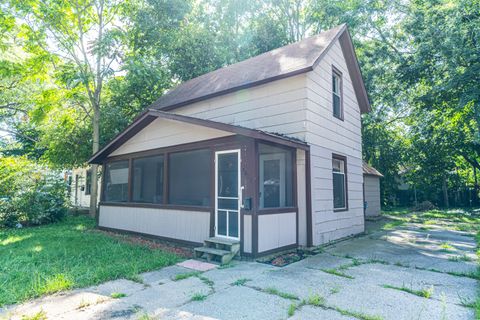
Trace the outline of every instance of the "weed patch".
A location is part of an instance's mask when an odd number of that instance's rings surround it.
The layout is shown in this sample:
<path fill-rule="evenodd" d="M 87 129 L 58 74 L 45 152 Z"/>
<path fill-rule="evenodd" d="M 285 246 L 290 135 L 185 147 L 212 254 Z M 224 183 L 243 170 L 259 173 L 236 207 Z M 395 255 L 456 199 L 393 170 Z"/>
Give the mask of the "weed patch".
<path fill-rule="evenodd" d="M 354 279 L 354 277 L 346 274 L 336 269 L 321 269 L 323 272 L 338 276 L 350 279 Z"/>
<path fill-rule="evenodd" d="M 390 285 L 382 285 L 382 287 L 406 292 L 421 297 L 429 299 L 432 295 L 434 291 L 434 287 L 433 286 L 419 290 L 415 290 L 412 288 L 404 287 L 406 286 L 398 287 Z"/>
<path fill-rule="evenodd" d="M 175 275 L 173 279 L 173 281 L 178 281 L 190 278 L 191 277 L 195 277 L 201 274 L 200 272 L 187 272 L 189 273 L 184 273 Z"/>
<path fill-rule="evenodd" d="M 202 293 L 196 293 L 191 297 L 191 301 L 202 301 L 206 300 L 207 297 L 208 296 Z"/>
<path fill-rule="evenodd" d="M 230 284 L 233 286 L 241 286 L 245 285 L 246 282 L 251 281 L 251 279 L 245 278 L 241 278 L 239 279 L 238 279 L 232 283 Z"/>
<path fill-rule="evenodd" d="M 21 319 L 22 320 L 47 320 L 47 318 L 46 313 L 42 310 L 31 316 L 23 315 Z"/>
<path fill-rule="evenodd" d="M 270 287 L 263 290 L 262 291 L 266 293 L 278 296 L 285 299 L 294 300 L 299 300 L 298 296 L 285 292 L 280 291 L 277 289 L 273 287 Z"/>
<path fill-rule="evenodd" d="M 119 299 L 128 296 L 125 293 L 113 292 L 110 296 L 115 299 Z"/>

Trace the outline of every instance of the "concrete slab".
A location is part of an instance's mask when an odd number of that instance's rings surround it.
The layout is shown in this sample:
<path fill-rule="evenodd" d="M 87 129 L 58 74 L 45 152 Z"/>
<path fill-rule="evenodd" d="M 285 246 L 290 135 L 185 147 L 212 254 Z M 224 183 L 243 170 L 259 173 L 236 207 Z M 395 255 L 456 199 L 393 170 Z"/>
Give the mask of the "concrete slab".
<path fill-rule="evenodd" d="M 232 267 L 221 269 L 217 269 L 213 270 L 203 273 L 203 275 L 214 282 L 214 286 L 215 290 L 218 290 L 230 287 L 232 283 L 240 279 L 245 279 L 254 280 L 260 277 L 265 273 L 279 268 L 271 266 L 266 264 L 253 262 L 235 262 Z"/>
<path fill-rule="evenodd" d="M 207 315 L 214 318 L 223 319 L 250 319 L 255 320 L 286 319 L 288 308 L 291 303 L 289 300 L 281 298 L 277 296 L 264 293 L 245 287 L 236 286 L 229 289 L 218 292 L 208 297 L 205 301 L 197 302 L 191 302 L 183 306 L 180 310 L 189 312 L 198 315 Z"/>
<path fill-rule="evenodd" d="M 51 295 L 40 299 L 33 300 L 24 304 L 12 307 L 3 315 L 9 319 L 22 319 L 25 317 L 32 317 L 40 312 L 44 312 L 47 319 L 60 319 L 65 318 L 65 314 L 71 312 L 78 314 L 81 314 L 83 310 L 89 309 L 91 307 L 102 304 L 109 305 L 116 301 L 109 296 L 108 296 L 81 290 L 75 290 L 67 293 Z M 72 318 L 81 318 L 80 316 Z"/>
<path fill-rule="evenodd" d="M 342 257 L 334 256 L 328 253 L 323 253 L 313 256 L 309 257 L 296 263 L 287 266 L 283 268 L 288 269 L 295 269 L 301 267 L 320 270 L 321 269 L 326 269 L 337 268 L 341 266 L 346 264 L 351 263 L 351 259 L 349 259 Z"/>
<path fill-rule="evenodd" d="M 383 288 L 377 285 L 365 284 L 348 286 L 336 294 L 327 297 L 327 304 L 335 306 L 342 309 L 380 317 L 384 319 L 402 319 L 435 320 L 442 319 L 457 320 L 474 319 L 474 310 L 451 303 L 420 297 L 401 291 Z"/>
<path fill-rule="evenodd" d="M 185 311 L 177 310 L 166 310 L 158 312 L 154 315 L 149 316 L 155 319 L 168 320 L 217 320 L 217 318 L 212 318 L 212 317 L 193 314 L 189 312 Z"/>
<path fill-rule="evenodd" d="M 288 319 L 291 320 L 318 320 L 322 319 L 329 320 L 357 320 L 357 318 L 345 316 L 334 310 L 330 310 L 317 307 L 308 306 L 304 306 L 299 310 L 297 310 L 293 316 Z"/>
<path fill-rule="evenodd" d="M 146 286 L 143 284 L 124 279 L 118 279 L 120 280 L 109 281 L 97 286 L 88 288 L 87 287 L 86 291 L 91 292 L 110 297 L 112 293 L 122 293 L 128 295 L 130 295 L 136 292 L 143 290 Z"/>
<path fill-rule="evenodd" d="M 337 276 L 318 270 L 299 267 L 297 268 L 285 268 L 278 270 L 267 272 L 254 280 L 245 284 L 248 286 L 258 287 L 263 289 L 274 288 L 280 291 L 296 295 L 301 299 L 308 298 L 309 296 L 317 294 L 321 296 L 326 297 L 349 286 L 353 283 L 351 279 Z"/>
<path fill-rule="evenodd" d="M 182 267 L 174 265 L 175 266 L 170 266 L 162 269 L 150 272 L 144 273 L 140 276 L 142 277 L 144 283 L 149 284 L 156 284 L 170 282 L 176 275 L 185 273 L 192 272 L 192 270 Z"/>
<path fill-rule="evenodd" d="M 187 260 L 176 264 L 178 266 L 202 272 L 212 270 L 217 268 L 219 266 L 214 264 L 200 261 L 191 259 Z"/>
<path fill-rule="evenodd" d="M 354 257 L 359 259 L 368 260 L 372 259 L 385 261 L 391 264 L 400 264 L 406 266 L 423 268 L 428 269 L 435 269 L 445 272 L 458 272 L 471 273 L 476 271 L 476 267 L 475 263 L 460 263 L 448 260 L 448 255 L 443 252 L 436 252 L 426 247 L 416 247 L 410 244 L 404 243 L 393 242 L 389 237 L 384 240 L 375 240 L 368 237 L 363 237 L 350 241 L 341 242 L 327 248 L 327 252 L 337 255 Z"/>
<path fill-rule="evenodd" d="M 355 277 L 355 282 L 366 283 L 379 286 L 390 285 L 397 287 L 404 287 L 415 290 L 429 289 L 433 287 L 432 298 L 441 301 L 445 298 L 445 302 L 457 304 L 461 305 L 464 302 L 474 301 L 477 293 L 477 281 L 470 278 L 453 276 L 448 274 L 401 267 L 389 265 L 377 264 L 367 264 L 353 267 L 348 270 L 348 274 Z"/>

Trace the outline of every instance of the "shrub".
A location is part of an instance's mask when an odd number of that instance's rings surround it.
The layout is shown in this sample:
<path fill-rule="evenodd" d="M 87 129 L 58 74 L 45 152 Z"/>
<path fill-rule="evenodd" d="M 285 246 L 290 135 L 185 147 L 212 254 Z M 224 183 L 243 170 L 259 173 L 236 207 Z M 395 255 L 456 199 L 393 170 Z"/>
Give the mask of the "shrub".
<path fill-rule="evenodd" d="M 38 225 L 52 222 L 60 220 L 67 213 L 66 192 L 66 185 L 59 175 L 54 173 L 47 168 L 39 166 L 25 159 L 21 158 L 18 162 L 4 159 L 0 160 L 0 181 L 4 182 L 0 203 L 0 226 L 13 227 L 19 223 L 29 225 Z"/>
<path fill-rule="evenodd" d="M 20 216 L 18 212 L 14 207 L 12 202 L 10 198 L 2 198 L 4 199 L 0 199 L 0 226 L 12 227 L 16 225 L 19 220 L 19 216 Z"/>

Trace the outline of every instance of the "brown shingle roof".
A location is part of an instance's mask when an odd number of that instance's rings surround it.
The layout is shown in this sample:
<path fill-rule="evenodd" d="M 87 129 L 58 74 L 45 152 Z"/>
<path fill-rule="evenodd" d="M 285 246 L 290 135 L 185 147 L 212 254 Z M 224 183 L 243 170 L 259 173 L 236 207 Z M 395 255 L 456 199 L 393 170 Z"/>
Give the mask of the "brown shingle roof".
<path fill-rule="evenodd" d="M 348 36 L 349 43 L 345 45 L 345 38 L 341 43 L 345 50 L 353 51 L 345 23 L 327 31 L 300 41 L 262 54 L 203 75 L 185 82 L 181 84 L 160 98 L 149 107 L 162 110 L 170 110 L 184 105 L 268 82 L 311 71 L 316 64 L 320 61 L 323 55 L 336 39 L 344 35 Z M 354 80 L 354 86 L 360 86 L 355 92 L 365 93 L 365 97 L 361 98 L 359 102 L 362 112 L 369 112 L 369 105 L 363 83 L 357 85 Z M 354 52 L 345 55 L 350 72 L 360 72 Z M 348 57 L 352 60 L 348 64 Z"/>
<path fill-rule="evenodd" d="M 366 175 L 371 175 L 381 177 L 383 177 L 383 175 L 376 169 L 372 167 L 365 162 L 363 162 L 363 174 Z"/>

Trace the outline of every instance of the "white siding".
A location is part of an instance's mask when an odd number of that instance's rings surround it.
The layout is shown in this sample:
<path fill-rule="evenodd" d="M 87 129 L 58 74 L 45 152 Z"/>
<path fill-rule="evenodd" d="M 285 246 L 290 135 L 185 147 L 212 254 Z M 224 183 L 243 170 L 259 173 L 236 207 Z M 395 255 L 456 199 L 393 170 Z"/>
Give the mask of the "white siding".
<path fill-rule="evenodd" d="M 244 252 L 251 253 L 252 251 L 252 216 L 250 215 L 244 215 L 244 222 L 243 243 L 243 248 Z"/>
<path fill-rule="evenodd" d="M 306 234 L 307 226 L 307 215 L 306 182 L 305 151 L 297 149 L 297 203 L 299 215 L 298 225 L 299 245 L 302 246 L 307 246 L 307 232 Z"/>
<path fill-rule="evenodd" d="M 171 146 L 217 138 L 233 135 L 231 133 L 205 127 L 181 122 L 158 118 L 155 120 L 116 150 L 109 155 L 112 156 Z"/>
<path fill-rule="evenodd" d="M 72 170 L 72 179 L 70 197 L 70 202 L 73 207 L 80 208 L 84 208 L 88 209 L 90 206 L 90 195 L 86 195 L 86 180 L 87 168 L 76 168 Z M 97 203 L 100 199 L 100 187 L 99 189 Z M 101 186 L 101 179 L 98 180 L 98 186 Z M 78 175 L 78 183 L 76 181 Z"/>
<path fill-rule="evenodd" d="M 166 209 L 146 208 L 138 208 L 114 206 L 106 206 L 100 205 L 99 226 L 142 233 L 157 236 L 199 243 L 203 243 L 203 241 L 209 237 L 210 212 L 190 211 Z"/>
<path fill-rule="evenodd" d="M 297 243 L 296 242 L 296 212 L 291 213 L 271 214 L 260 215 L 258 218 L 258 251 L 259 253 Z"/>
<path fill-rule="evenodd" d="M 364 228 L 362 182 L 363 184 L 361 137 L 361 122 L 359 108 L 340 45 L 337 41 L 327 53 L 317 67 L 311 72 L 307 73 L 307 130 L 306 141 L 311 145 L 312 204 L 313 244 L 317 245 L 356 233 L 363 232 Z M 333 212 L 332 153 L 343 155 L 347 157 L 348 202 L 348 211 L 338 212 Z M 332 65 L 343 73 L 343 95 L 344 121 L 338 119 L 333 116 L 332 105 Z"/>
<path fill-rule="evenodd" d="M 262 130 L 275 133 L 280 133 L 292 136 L 303 140 L 305 138 L 306 96 L 306 74 L 300 75 L 280 80 L 199 102 L 174 110 L 172 111 L 176 113 L 231 124 Z"/>
<path fill-rule="evenodd" d="M 375 176 L 364 175 L 365 200 L 367 203 L 366 216 L 379 216 L 381 211 L 380 200 L 380 177 Z"/>

